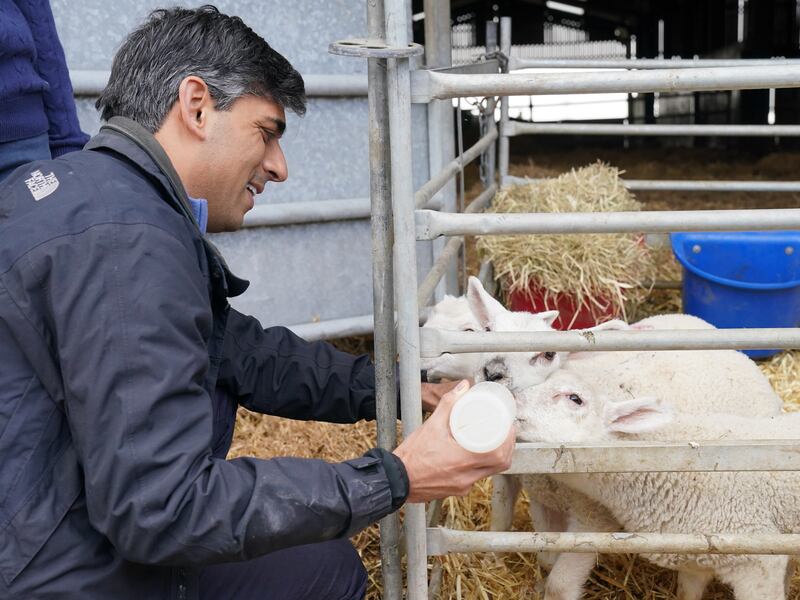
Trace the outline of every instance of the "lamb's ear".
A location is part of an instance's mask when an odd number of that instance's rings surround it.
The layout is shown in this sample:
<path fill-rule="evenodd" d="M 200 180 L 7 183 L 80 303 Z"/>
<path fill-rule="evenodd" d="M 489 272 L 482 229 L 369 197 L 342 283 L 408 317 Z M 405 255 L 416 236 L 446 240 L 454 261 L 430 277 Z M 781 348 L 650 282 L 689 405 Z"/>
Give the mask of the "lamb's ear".
<path fill-rule="evenodd" d="M 506 309 L 495 299 L 485 291 L 479 280 L 475 276 L 470 276 L 468 283 L 468 287 L 466 295 L 470 309 L 482 328 L 487 330 L 498 313 L 506 312 Z"/>
<path fill-rule="evenodd" d="M 582 331 L 588 331 L 592 332 L 596 331 L 615 330 L 628 330 L 632 327 L 628 323 L 620 319 L 613 319 L 589 328 Z"/>
<path fill-rule="evenodd" d="M 538 313 L 535 313 L 537 317 L 541 318 L 545 323 L 548 327 L 552 327 L 553 322 L 559 317 L 559 311 L 555 310 L 551 311 L 546 311 Z"/>
<path fill-rule="evenodd" d="M 611 431 L 623 433 L 637 434 L 656 430 L 666 425 L 672 421 L 673 415 L 671 408 L 654 397 L 643 397 L 629 400 L 607 403 L 604 412 L 604 417 L 607 428 Z"/>

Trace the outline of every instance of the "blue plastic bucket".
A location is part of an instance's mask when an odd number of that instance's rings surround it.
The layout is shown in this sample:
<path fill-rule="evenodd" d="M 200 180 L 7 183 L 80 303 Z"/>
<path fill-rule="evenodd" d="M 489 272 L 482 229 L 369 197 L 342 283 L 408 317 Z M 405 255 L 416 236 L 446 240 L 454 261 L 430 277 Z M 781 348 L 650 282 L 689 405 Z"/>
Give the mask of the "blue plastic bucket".
<path fill-rule="evenodd" d="M 771 327 L 800 327 L 800 231 L 776 231 L 772 232 L 709 232 L 675 233 L 670 235 L 673 252 L 683 266 L 683 309 L 685 313 L 697 316 L 720 328 Z M 752 358 L 762 358 L 774 354 L 780 350 L 745 350 L 746 354 Z"/>

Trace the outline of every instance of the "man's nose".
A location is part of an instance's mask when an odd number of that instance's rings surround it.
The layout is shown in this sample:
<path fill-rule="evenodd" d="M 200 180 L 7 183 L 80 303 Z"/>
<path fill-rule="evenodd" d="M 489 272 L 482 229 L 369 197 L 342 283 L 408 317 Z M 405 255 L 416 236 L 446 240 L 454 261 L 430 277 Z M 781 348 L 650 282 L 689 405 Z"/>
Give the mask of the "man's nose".
<path fill-rule="evenodd" d="M 280 144 L 276 142 L 268 148 L 263 161 L 262 166 L 267 175 L 267 180 L 270 181 L 280 182 L 285 181 L 288 177 L 288 168 L 284 154 Z"/>

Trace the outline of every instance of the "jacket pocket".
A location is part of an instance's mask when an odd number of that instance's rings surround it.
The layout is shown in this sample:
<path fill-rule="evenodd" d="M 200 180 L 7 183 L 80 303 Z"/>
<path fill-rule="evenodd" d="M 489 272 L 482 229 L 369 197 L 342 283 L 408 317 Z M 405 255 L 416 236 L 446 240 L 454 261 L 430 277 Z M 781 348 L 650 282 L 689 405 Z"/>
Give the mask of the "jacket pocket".
<path fill-rule="evenodd" d="M 41 478 L 21 507 L 6 526 L 0 532 L 0 574 L 9 586 L 30 562 L 51 536 L 82 491 L 82 476 L 74 449 L 70 443 L 54 458 L 52 467 L 47 476 Z"/>

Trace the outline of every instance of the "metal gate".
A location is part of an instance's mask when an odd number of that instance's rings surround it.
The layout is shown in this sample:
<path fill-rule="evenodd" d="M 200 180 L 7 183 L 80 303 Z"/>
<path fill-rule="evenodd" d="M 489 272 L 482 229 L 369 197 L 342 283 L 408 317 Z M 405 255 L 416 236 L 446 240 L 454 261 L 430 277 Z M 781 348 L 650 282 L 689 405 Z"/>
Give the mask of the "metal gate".
<path fill-rule="evenodd" d="M 800 64 L 796 61 L 644 61 L 612 66 L 636 67 L 610 77 L 604 73 L 530 74 L 471 72 L 469 68 L 411 70 L 409 58 L 423 50 L 409 40 L 407 4 L 404 0 L 369 0 L 368 5 L 368 39 L 332 43 L 331 52 L 369 59 L 370 150 L 376 369 L 378 397 L 378 443 L 386 448 L 395 447 L 395 352 L 399 353 L 403 427 L 407 434 L 422 424 L 419 377 L 420 356 L 436 356 L 445 352 L 800 348 L 800 329 L 748 329 L 656 331 L 600 331 L 590 340 L 576 332 L 508 333 L 491 332 L 467 333 L 418 328 L 420 310 L 464 235 L 769 230 L 800 228 L 800 209 L 681 211 L 589 214 L 585 213 L 499 215 L 475 213 L 489 202 L 496 189 L 493 184 L 461 214 L 425 209 L 431 195 L 411 188 L 410 105 L 469 96 L 485 97 L 536 94 L 618 92 L 665 92 L 800 87 Z M 408 566 L 408 597 L 415 600 L 428 597 L 427 556 L 452 552 L 505 551 L 644 552 L 792 554 L 800 553 L 800 535 L 688 534 L 639 533 L 632 535 L 598 533 L 467 532 L 427 527 L 424 505 L 407 505 L 404 524 Z M 510 473 L 765 470 L 800 470 L 800 444 L 792 441 L 724 442 L 698 444 L 633 442 L 601 445 L 569 445 L 570 461 L 552 460 L 563 447 L 518 443 Z M 632 135 L 800 135 L 800 127 L 620 125 L 511 125 L 505 101 L 501 108 L 499 169 L 503 184 L 508 182 L 508 137 L 539 132 L 615 133 Z M 642 181 L 627 183 L 631 189 L 799 191 L 800 182 L 746 182 Z M 397 518 L 394 514 L 381 522 L 384 598 L 401 598 L 402 582 L 397 544 L 400 538 Z M 417 287 L 416 240 L 435 240 L 444 235 L 452 239 L 424 283 Z M 434 191 L 498 137 L 493 120 L 481 140 L 422 187 Z M 501 63 L 510 50 L 510 21 L 501 19 Z M 425 3 L 426 18 L 437 12 L 433 0 Z M 518 60 L 516 66 L 534 66 Z"/>

